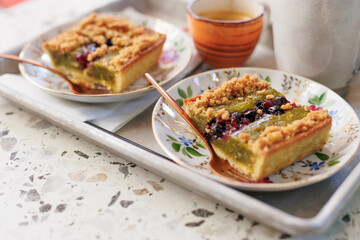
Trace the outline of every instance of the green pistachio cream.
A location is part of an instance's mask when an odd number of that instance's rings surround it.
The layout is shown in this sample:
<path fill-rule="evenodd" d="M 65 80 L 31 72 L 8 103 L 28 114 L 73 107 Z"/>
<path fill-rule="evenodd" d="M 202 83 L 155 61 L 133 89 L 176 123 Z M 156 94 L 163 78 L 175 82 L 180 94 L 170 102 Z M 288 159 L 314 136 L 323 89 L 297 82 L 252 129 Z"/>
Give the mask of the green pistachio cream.
<path fill-rule="evenodd" d="M 253 153 L 248 149 L 247 145 L 241 142 L 237 137 L 240 132 L 248 133 L 251 140 L 255 141 L 267 126 L 284 126 L 296 120 L 304 118 L 310 111 L 305 111 L 303 107 L 297 107 L 294 105 L 290 110 L 285 110 L 280 107 L 290 102 L 282 94 L 274 89 L 270 88 L 263 94 L 254 93 L 250 96 L 241 100 L 237 99 L 231 100 L 229 104 L 214 106 L 212 116 L 207 116 L 205 109 L 201 114 L 193 116 L 193 120 L 204 133 L 205 137 L 216 147 L 221 149 L 227 155 L 229 155 L 242 162 L 251 164 L 250 159 Z M 221 109 L 226 109 L 230 114 L 230 118 L 225 120 L 216 117 L 217 113 Z M 267 99 L 267 95 L 273 95 L 275 98 Z"/>

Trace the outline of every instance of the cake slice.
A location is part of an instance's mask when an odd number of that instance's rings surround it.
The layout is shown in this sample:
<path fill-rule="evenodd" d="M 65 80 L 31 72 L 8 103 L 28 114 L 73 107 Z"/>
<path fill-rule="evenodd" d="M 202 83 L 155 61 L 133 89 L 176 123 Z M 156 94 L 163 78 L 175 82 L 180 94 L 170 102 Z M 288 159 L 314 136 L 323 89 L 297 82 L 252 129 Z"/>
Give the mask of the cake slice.
<path fill-rule="evenodd" d="M 115 93 L 119 93 L 123 91 L 132 84 L 144 74 L 156 65 L 161 54 L 163 45 L 166 39 L 165 35 L 127 21 L 126 19 L 93 13 L 76 25 L 43 44 L 43 47 L 51 58 L 54 67 L 65 74 L 72 76 L 72 81 L 90 88 L 102 88 L 107 89 Z"/>
<path fill-rule="evenodd" d="M 243 78 L 234 78 L 230 81 L 224 82 L 222 86 L 215 89 L 205 91 L 203 94 L 184 100 L 185 110 L 210 142 L 218 156 L 226 160 L 236 169 L 247 177 L 255 181 L 259 181 L 298 161 L 307 156 L 316 152 L 324 146 L 328 137 L 332 120 L 327 110 L 317 111 L 310 111 L 308 106 L 302 106 L 290 103 L 283 94 L 270 87 L 270 83 L 258 79 L 257 75 L 251 75 L 245 74 Z"/>

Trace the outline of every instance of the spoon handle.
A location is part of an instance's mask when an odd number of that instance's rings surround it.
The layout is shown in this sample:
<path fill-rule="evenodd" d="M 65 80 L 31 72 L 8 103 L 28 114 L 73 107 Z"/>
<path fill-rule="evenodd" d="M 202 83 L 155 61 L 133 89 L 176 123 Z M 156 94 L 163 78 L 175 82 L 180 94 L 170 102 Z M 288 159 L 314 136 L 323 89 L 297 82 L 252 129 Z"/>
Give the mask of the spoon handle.
<path fill-rule="evenodd" d="M 0 53 L 0 57 L 3 58 L 19 62 L 27 63 L 30 64 L 44 68 L 54 73 L 59 75 L 63 78 L 64 78 L 68 83 L 69 81 L 66 76 L 62 74 L 62 73 L 55 70 L 37 62 L 30 60 L 21 58 L 17 56 L 6 54 Z"/>
<path fill-rule="evenodd" d="M 205 143 L 208 147 L 210 149 L 212 149 L 210 145 L 208 142 L 197 127 L 189 116 L 177 103 L 158 83 L 154 80 L 150 74 L 146 73 L 145 74 L 146 77 L 150 82 L 160 93 L 170 104 L 182 117 L 196 132 L 198 135 Z"/>

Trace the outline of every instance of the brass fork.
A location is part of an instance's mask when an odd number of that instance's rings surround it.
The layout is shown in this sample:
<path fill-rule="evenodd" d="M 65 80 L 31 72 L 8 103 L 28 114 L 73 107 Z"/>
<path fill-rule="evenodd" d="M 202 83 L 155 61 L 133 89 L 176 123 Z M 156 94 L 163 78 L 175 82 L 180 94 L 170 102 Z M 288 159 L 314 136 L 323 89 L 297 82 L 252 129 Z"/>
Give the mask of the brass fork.
<path fill-rule="evenodd" d="M 110 91 L 105 89 L 91 89 L 84 86 L 80 84 L 77 84 L 71 81 L 67 76 L 60 72 L 54 69 L 34 61 L 26 59 L 21 58 L 17 56 L 5 54 L 0 53 L 0 57 L 3 58 L 10 60 L 31 64 L 48 70 L 58 75 L 64 79 L 69 85 L 69 88 L 73 93 L 78 94 L 105 94 L 110 93 Z"/>
<path fill-rule="evenodd" d="M 218 175 L 232 181 L 243 182 L 250 182 L 251 180 L 246 177 L 239 172 L 235 169 L 225 160 L 220 158 L 215 152 L 212 146 L 209 142 L 203 135 L 195 124 L 189 116 L 176 102 L 158 83 L 154 80 L 150 74 L 146 73 L 145 75 L 148 80 L 160 93 L 170 104 L 175 110 L 193 129 L 202 140 L 205 144 L 208 150 L 210 151 L 211 157 L 209 164 L 210 167 L 213 172 Z"/>

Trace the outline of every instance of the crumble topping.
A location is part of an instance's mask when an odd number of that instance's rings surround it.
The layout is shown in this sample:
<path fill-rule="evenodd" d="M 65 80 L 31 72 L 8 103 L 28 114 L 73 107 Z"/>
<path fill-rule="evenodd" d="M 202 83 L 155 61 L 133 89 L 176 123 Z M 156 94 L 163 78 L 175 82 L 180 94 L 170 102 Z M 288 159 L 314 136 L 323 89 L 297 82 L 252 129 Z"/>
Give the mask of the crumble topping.
<path fill-rule="evenodd" d="M 270 83 L 263 80 L 259 80 L 257 75 L 244 74 L 244 77 L 240 78 L 234 78 L 229 81 L 223 83 L 222 86 L 212 90 L 207 90 L 202 94 L 196 97 L 196 100 L 191 104 L 193 104 L 192 108 L 197 115 L 208 107 L 213 107 L 219 105 L 224 105 L 228 104 L 231 100 L 235 98 L 242 99 L 250 94 L 258 91 L 265 90 L 269 87 Z"/>
<path fill-rule="evenodd" d="M 264 95 L 266 93 L 266 89 L 262 89 L 264 90 L 257 91 L 257 94 L 262 95 Z"/>
<path fill-rule="evenodd" d="M 253 142 L 249 140 L 249 145 L 251 145 L 257 149 L 265 151 L 269 150 L 273 145 L 289 139 L 293 137 L 298 134 L 305 132 L 309 129 L 314 127 L 320 123 L 326 121 L 331 121 L 331 117 L 326 109 L 321 111 L 312 111 L 308 113 L 306 117 L 302 119 L 294 121 L 292 123 L 282 127 L 276 126 L 270 126 L 266 128 L 260 135 L 258 139 Z"/>
<path fill-rule="evenodd" d="M 207 109 L 206 112 L 206 117 L 211 118 L 213 113 L 213 107 L 212 109 L 211 107 Z"/>
<path fill-rule="evenodd" d="M 90 53 L 87 57 L 89 61 L 102 57 L 109 52 L 119 51 L 119 53 L 112 61 L 108 62 L 109 65 L 112 70 L 119 70 L 132 58 L 138 55 L 143 51 L 157 43 L 159 41 L 165 41 L 165 35 L 153 31 L 144 27 L 135 24 L 128 21 L 124 18 L 118 18 L 113 16 L 101 15 L 93 13 L 78 24 L 43 44 L 45 49 L 58 54 L 66 54 L 74 51 L 85 44 L 93 43 L 97 44 L 97 48 L 94 52 Z"/>
<path fill-rule="evenodd" d="M 241 141 L 243 143 L 248 143 L 248 142 L 250 139 L 250 135 L 248 133 L 240 132 L 237 137 L 238 137 L 239 141 Z"/>
<path fill-rule="evenodd" d="M 135 57 L 140 53 L 152 46 L 158 41 L 160 40 L 161 35 L 159 34 L 150 34 L 148 35 L 143 35 L 139 36 L 132 41 L 132 45 L 126 47 L 121 50 L 118 55 L 113 58 L 110 62 L 111 63 L 109 64 L 118 69 L 119 67 L 124 65 L 130 61 L 131 59 Z"/>
<path fill-rule="evenodd" d="M 271 95 L 266 95 L 266 99 L 274 99 L 276 97 L 274 95 L 270 94 Z"/>
<path fill-rule="evenodd" d="M 288 110 L 292 109 L 292 104 L 288 103 L 287 103 L 283 105 L 282 104 L 281 109 L 285 110 Z M 304 110 L 306 110 L 305 108 Z"/>
<path fill-rule="evenodd" d="M 96 48 L 96 50 L 95 51 L 90 53 L 89 55 L 88 53 L 87 59 L 88 61 L 92 61 L 98 57 L 101 57 L 105 55 L 108 51 L 108 46 L 106 44 L 102 44 L 100 47 Z"/>
<path fill-rule="evenodd" d="M 228 120 L 230 118 L 230 114 L 229 111 L 224 108 L 221 109 L 217 112 L 215 117 L 218 118 L 225 120 Z"/>

